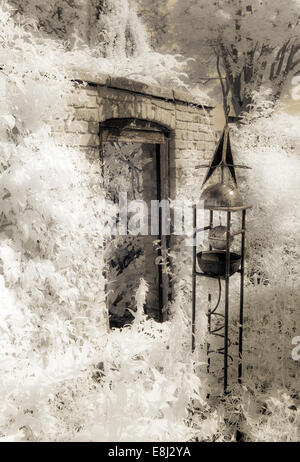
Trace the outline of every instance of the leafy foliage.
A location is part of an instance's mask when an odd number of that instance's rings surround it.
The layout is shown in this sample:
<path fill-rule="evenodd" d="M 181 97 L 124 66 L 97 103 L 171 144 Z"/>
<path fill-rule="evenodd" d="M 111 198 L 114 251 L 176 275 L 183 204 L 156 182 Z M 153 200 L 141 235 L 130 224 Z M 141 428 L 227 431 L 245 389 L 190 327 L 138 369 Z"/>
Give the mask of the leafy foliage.
<path fill-rule="evenodd" d="M 1 394 L 0 433 L 3 441 L 109 440 L 146 439 L 189 439 L 193 431 L 187 426 L 188 403 L 199 394 L 199 380 L 193 371 L 193 359 L 187 356 L 188 322 L 178 305 L 177 320 L 162 327 L 142 315 L 146 287 L 142 281 L 137 293 L 137 317 L 132 327 L 107 334 L 103 248 L 105 237 L 109 235 L 102 200 L 105 195 L 101 182 L 100 165 L 91 163 L 82 152 L 57 145 L 51 137 L 51 123 L 65 118 L 67 97 L 73 86 L 62 62 L 66 52 L 55 42 L 32 33 L 32 26 L 17 26 L 12 20 L 8 11 L 2 8 L 0 12 L 1 24 L 1 60 L 4 64 L 1 73 L 1 144 L 0 194 L 1 200 L 0 266 Z"/>
<path fill-rule="evenodd" d="M 300 198 L 299 179 L 299 155 L 297 151 L 299 144 L 299 117 L 291 117 L 280 111 L 270 117 L 261 117 L 261 110 L 266 104 L 261 94 L 246 124 L 235 132 L 235 148 L 240 160 L 253 168 L 244 176 L 242 187 L 244 195 L 253 206 L 248 218 L 248 261 L 247 265 L 248 279 L 246 290 L 246 323 L 245 342 L 246 348 L 244 356 L 245 370 L 245 387 L 251 395 L 247 395 L 248 405 L 244 404 L 246 419 L 251 428 L 249 437 L 259 441 L 276 440 L 290 441 L 298 439 L 297 428 L 299 416 L 299 364 L 291 358 L 292 338 L 299 332 L 299 317 L 296 309 L 299 304 L 299 233 L 300 217 L 298 204 Z M 256 418 L 253 413 L 255 400 Z M 279 420 L 275 424 L 275 414 Z"/>
<path fill-rule="evenodd" d="M 290 0 L 284 3 L 279 0 L 251 0 L 247 1 L 235 0 L 197 0 L 166 2 L 150 2 L 146 0 L 137 0 L 153 35 L 157 34 L 157 45 L 166 52 L 174 51 L 182 53 L 188 60 L 188 77 L 196 84 L 202 84 L 214 96 L 218 90 L 215 84 L 217 80 L 217 66 L 227 92 L 231 92 L 232 102 L 236 115 L 249 111 L 252 103 L 252 94 L 265 88 L 270 88 L 269 101 L 277 102 L 290 84 L 293 77 L 300 72 L 300 63 L 299 21 L 300 13 L 298 0 Z M 187 30 L 194 32 L 187 35 Z"/>
<path fill-rule="evenodd" d="M 73 76 L 75 71 L 78 78 L 78 71 L 87 71 L 89 75 L 95 77 L 100 73 L 105 73 L 111 75 L 124 76 L 150 84 L 161 84 L 182 87 L 187 87 L 183 82 L 183 73 L 184 61 L 171 54 L 162 54 L 154 51 L 150 48 L 146 31 L 141 22 L 138 18 L 133 4 L 127 0 L 92 0 L 88 2 L 81 0 L 56 0 L 52 2 L 46 2 L 42 0 L 10 0 L 9 4 L 13 7 L 7 15 L 7 19 L 12 14 L 18 24 L 23 26 L 20 38 L 22 43 L 24 30 L 33 33 L 42 48 L 49 45 L 56 39 L 52 46 L 52 50 L 57 52 L 51 54 L 52 64 L 69 70 L 69 76 Z"/>
<path fill-rule="evenodd" d="M 96 62 L 84 49 L 66 52 L 62 44 L 41 36 L 30 23 L 16 26 L 6 8 L 0 8 L 1 43 L 0 176 L 1 215 L 0 220 L 0 352 L 1 394 L 0 431 L 1 441 L 143 441 L 232 440 L 237 426 L 248 440 L 295 440 L 299 438 L 298 381 L 297 363 L 290 359 L 291 337 L 297 334 L 298 320 L 299 240 L 295 232 L 299 227 L 299 187 L 296 175 L 299 171 L 299 160 L 292 148 L 298 141 L 297 120 L 279 114 L 268 118 L 256 117 L 267 109 L 259 95 L 260 108 L 254 108 L 255 120 L 250 120 L 235 136 L 241 159 L 253 165 L 253 172 L 246 179 L 245 195 L 255 206 L 249 224 L 249 247 L 246 322 L 245 379 L 243 388 L 234 388 L 226 399 L 206 402 L 209 380 L 204 374 L 200 347 L 195 355 L 190 354 L 190 322 L 185 310 L 190 296 L 186 283 L 176 280 L 178 291 L 171 309 L 174 317 L 162 326 L 142 315 L 148 286 L 141 280 L 135 296 L 136 302 L 135 320 L 131 326 L 107 333 L 103 248 L 108 233 L 102 199 L 106 195 L 100 179 L 99 165 L 88 160 L 82 152 L 54 144 L 49 124 L 65 118 L 66 98 L 72 87 L 68 65 L 77 57 L 81 56 L 87 68 Z M 159 78 L 176 59 L 166 60 L 148 51 L 129 60 L 124 53 L 117 70 L 117 56 L 98 58 L 96 69 L 128 75 L 137 71 L 147 81 Z M 198 330 L 200 343 L 204 343 L 205 313 L 200 313 Z M 232 334 L 238 329 L 237 312 L 232 311 Z M 183 266 L 179 247 L 174 249 L 178 266 Z"/>

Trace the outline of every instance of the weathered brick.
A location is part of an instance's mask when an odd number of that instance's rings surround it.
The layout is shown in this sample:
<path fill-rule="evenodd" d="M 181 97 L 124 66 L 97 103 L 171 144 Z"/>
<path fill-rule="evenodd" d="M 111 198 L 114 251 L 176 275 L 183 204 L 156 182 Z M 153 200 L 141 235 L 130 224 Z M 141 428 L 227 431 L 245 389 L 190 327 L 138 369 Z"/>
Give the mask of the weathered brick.
<path fill-rule="evenodd" d="M 106 112 L 105 107 L 107 106 L 103 104 L 103 101 L 101 105 L 99 105 L 98 110 L 98 118 L 96 119 L 89 119 L 92 120 L 99 120 L 99 122 L 103 121 L 108 118 L 110 117 L 106 117 Z"/>
<path fill-rule="evenodd" d="M 99 132 L 99 123 L 95 122 L 89 122 L 88 125 L 88 132 L 94 134 L 98 134 Z"/>
<path fill-rule="evenodd" d="M 117 103 L 112 103 L 109 108 L 110 112 L 110 117 L 108 118 L 120 118 L 122 117 L 121 112 L 121 110 L 120 110 L 122 106 Z"/>
<path fill-rule="evenodd" d="M 88 133 L 89 123 L 85 121 L 80 121 L 72 120 L 74 121 L 67 122 L 66 125 L 66 131 L 72 133 L 79 133 L 83 134 Z"/>
<path fill-rule="evenodd" d="M 193 120 L 194 115 L 193 117 L 193 115 L 187 112 L 181 112 L 177 114 L 177 118 L 179 121 L 183 121 L 192 122 Z"/>
<path fill-rule="evenodd" d="M 188 136 L 188 134 L 185 130 L 181 130 L 177 129 L 175 133 L 175 139 L 179 141 L 183 140 L 187 140 Z"/>
<path fill-rule="evenodd" d="M 157 100 L 155 101 L 155 105 L 156 105 L 161 108 L 164 109 L 172 111 L 174 111 L 174 105 L 173 103 Z"/>
<path fill-rule="evenodd" d="M 178 150 L 185 150 L 189 149 L 188 146 L 188 142 L 183 141 L 179 141 L 175 140 L 175 149 Z"/>
<path fill-rule="evenodd" d="M 192 119 L 193 122 L 196 123 L 202 124 L 205 123 L 205 117 L 201 114 L 193 114 Z"/>
<path fill-rule="evenodd" d="M 199 131 L 198 131 L 194 133 L 194 140 L 197 141 L 201 141 L 202 139 L 203 134 Z"/>
<path fill-rule="evenodd" d="M 172 129 L 176 128 L 175 127 L 176 122 L 175 119 L 175 114 L 169 111 L 163 111 L 162 114 L 161 118 L 161 122 Z"/>
<path fill-rule="evenodd" d="M 118 100 L 118 101 L 122 99 L 121 91 L 105 87 L 99 87 L 98 90 L 98 97 L 101 102 L 103 99 Z M 128 98 L 130 96 L 133 100 L 134 96 L 129 93 L 125 96 Z"/>
<path fill-rule="evenodd" d="M 87 95 L 95 97 L 97 101 L 98 94 L 98 91 L 96 87 L 87 87 L 86 90 Z"/>
<path fill-rule="evenodd" d="M 199 163 L 195 158 L 189 157 L 188 161 L 186 158 L 176 158 L 173 164 L 176 168 L 181 168 L 184 170 L 185 170 L 189 167 L 195 168 Z M 195 173 L 194 171 L 194 173 L 192 176 L 193 180 L 191 181 L 194 181 Z"/>
<path fill-rule="evenodd" d="M 174 158 L 176 159 L 180 159 L 183 158 L 187 160 L 187 161 L 189 160 L 191 156 L 191 152 L 188 150 L 177 150 L 176 149 L 175 154 Z"/>
<path fill-rule="evenodd" d="M 56 121 L 51 121 L 51 131 L 54 132 L 65 132 L 65 122 L 60 120 L 54 120 Z"/>
<path fill-rule="evenodd" d="M 99 109 L 87 108 L 80 108 L 75 110 L 74 109 L 73 118 L 76 120 L 95 121 L 98 121 L 99 119 Z"/>
<path fill-rule="evenodd" d="M 66 96 L 67 104 L 70 106 L 76 107 L 95 108 L 97 107 L 97 102 L 96 95 L 90 95 L 88 94 L 86 89 L 80 89 Z"/>

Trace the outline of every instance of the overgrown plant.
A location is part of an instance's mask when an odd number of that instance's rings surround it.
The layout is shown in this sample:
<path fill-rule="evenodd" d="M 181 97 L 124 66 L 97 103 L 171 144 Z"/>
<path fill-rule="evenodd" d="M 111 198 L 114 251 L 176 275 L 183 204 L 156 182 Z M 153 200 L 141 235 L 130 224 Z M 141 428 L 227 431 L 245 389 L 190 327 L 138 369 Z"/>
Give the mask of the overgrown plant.
<path fill-rule="evenodd" d="M 66 99 L 73 86 L 63 64 L 65 50 L 54 41 L 32 33 L 32 25 L 18 26 L 12 20 L 9 12 L 4 8 L 0 9 L 1 42 L 1 143 L 0 191 L 1 195 L 0 262 L 1 390 L 0 434 L 3 441 L 65 441 L 77 439 L 86 440 L 169 439 L 189 439 L 193 433 L 188 424 L 188 403 L 199 395 L 199 380 L 193 371 L 193 357 L 186 358 L 188 323 L 179 306 L 174 321 L 162 326 L 142 316 L 144 290 L 142 285 L 137 297 L 138 317 L 132 327 L 108 335 L 103 270 L 103 242 L 108 233 L 102 200 L 105 196 L 101 182 L 100 164 L 87 161 L 84 153 L 55 143 L 51 136 L 51 125 L 65 119 Z M 104 363 L 95 370 L 94 364 Z"/>
<path fill-rule="evenodd" d="M 292 148 L 298 141 L 297 120 L 280 114 L 267 118 L 257 117 L 235 133 L 235 144 L 241 159 L 254 168 L 246 180 L 244 194 L 254 207 L 249 223 L 249 244 L 243 388 L 233 389 L 227 400 L 206 403 L 206 376 L 199 374 L 200 356 L 190 354 L 190 320 L 185 311 L 190 295 L 185 280 L 182 285 L 178 279 L 176 298 L 171 308 L 173 316 L 166 324 L 158 324 L 143 315 L 143 306 L 147 287 L 142 280 L 136 295 L 137 311 L 132 325 L 108 334 L 103 271 L 103 244 L 108 234 L 102 200 L 106 195 L 101 183 L 98 163 L 92 164 L 81 151 L 55 145 L 49 125 L 65 118 L 65 98 L 72 89 L 69 72 L 63 65 L 76 55 L 66 54 L 63 46 L 32 31 L 32 24 L 16 26 L 6 8 L 0 8 L 1 43 L 0 186 L 1 215 L 0 220 L 0 352 L 1 396 L 0 431 L 1 441 L 154 441 L 221 440 L 233 438 L 237 426 L 248 440 L 296 440 L 299 426 L 298 364 L 291 359 L 291 337 L 298 334 L 297 318 L 299 266 L 299 211 L 298 158 Z M 169 62 L 148 50 L 147 54 L 121 61 L 120 75 L 144 74 L 143 79 L 152 81 L 153 69 L 165 74 Z M 97 63 L 97 69 L 117 73 L 117 60 L 101 58 Z M 83 56 L 87 67 L 96 62 L 82 50 L 76 56 Z M 204 341 L 205 316 L 202 312 L 199 340 Z M 232 311 L 233 329 L 237 329 L 236 312 Z M 180 265 L 180 245 L 175 250 Z"/>

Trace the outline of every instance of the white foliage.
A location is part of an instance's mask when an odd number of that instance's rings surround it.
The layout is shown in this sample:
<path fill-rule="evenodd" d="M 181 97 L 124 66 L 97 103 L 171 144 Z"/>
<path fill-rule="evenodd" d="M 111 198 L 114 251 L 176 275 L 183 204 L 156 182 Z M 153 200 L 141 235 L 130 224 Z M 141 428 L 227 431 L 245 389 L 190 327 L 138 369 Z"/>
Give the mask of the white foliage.
<path fill-rule="evenodd" d="M 70 2 L 63 0 L 51 3 L 40 0 L 10 0 L 10 4 L 16 9 L 11 11 L 19 22 L 26 26 L 26 30 L 34 30 L 38 38 L 38 45 L 40 49 L 51 44 L 45 37 L 50 36 L 55 52 L 45 56 L 42 52 L 38 54 L 36 63 L 31 64 L 50 73 L 52 68 L 68 70 L 70 76 L 74 75 L 74 69 L 78 78 L 78 71 L 86 71 L 95 78 L 100 73 L 133 78 L 149 84 L 160 84 L 184 87 L 182 76 L 185 61 L 171 54 L 157 53 L 150 49 L 146 30 L 141 21 L 137 16 L 134 4 L 128 0 L 92 0 L 88 3 L 82 0 L 77 0 Z M 18 29 L 19 37 L 9 35 L 9 40 L 15 40 L 15 53 L 21 55 L 22 50 L 32 53 L 27 44 L 22 44 L 22 30 Z M 10 21 L 10 14 L 5 10 L 2 15 L 3 23 Z M 19 67 L 22 65 L 19 59 Z"/>
<path fill-rule="evenodd" d="M 100 183 L 99 165 L 90 163 L 82 152 L 56 145 L 50 136 L 49 119 L 64 119 L 65 99 L 72 87 L 62 63 L 79 56 L 86 56 L 83 51 L 66 54 L 54 41 L 31 36 L 32 26 L 16 27 L 5 8 L 0 8 L 1 103 L 0 116 L 0 207 L 0 377 L 0 441 L 186 441 L 190 439 L 220 440 L 233 437 L 226 435 L 224 417 L 237 415 L 237 401 L 243 410 L 248 438 L 267 440 L 273 432 L 275 440 L 295 438 L 299 417 L 291 408 L 291 395 L 298 392 L 295 364 L 287 360 L 290 337 L 295 330 L 297 281 L 299 274 L 299 253 L 297 231 L 299 227 L 299 186 L 297 180 L 300 160 L 292 149 L 286 149 L 286 143 L 294 144 L 298 130 L 293 120 L 281 116 L 253 121 L 237 134 L 241 158 L 252 165 L 255 180 L 248 177 L 244 192 L 255 207 L 249 221 L 249 247 L 247 311 L 245 370 L 247 379 L 244 396 L 233 395 L 216 409 L 205 406 L 206 388 L 195 373 L 200 358 L 190 353 L 190 323 L 184 309 L 189 301 L 185 280 L 177 281 L 178 293 L 172 308 L 174 318 L 161 325 L 145 318 L 143 310 L 147 288 L 143 280 L 136 293 L 137 314 L 133 326 L 107 333 L 103 245 L 108 234 L 103 206 L 104 192 Z M 123 53 L 118 71 L 117 58 L 99 60 L 99 69 L 126 75 L 142 71 L 151 80 L 157 70 L 163 74 L 176 59 L 159 57 L 145 49 L 145 54 L 135 56 L 130 63 Z M 253 400 L 253 393 L 266 400 L 270 415 L 262 417 L 257 399 Z M 273 389 L 278 388 L 289 395 L 279 400 Z M 85 65 L 89 67 L 93 61 L 86 57 Z"/>
<path fill-rule="evenodd" d="M 146 303 L 146 298 L 148 290 L 149 292 L 149 287 L 145 279 L 141 278 L 140 283 L 135 295 L 137 311 L 134 315 L 134 322 L 133 326 L 139 324 L 144 315 L 144 307 Z"/>
<path fill-rule="evenodd" d="M 108 336 L 105 292 L 103 244 L 110 232 L 105 223 L 104 196 L 99 165 L 91 163 L 82 152 L 54 144 L 48 123 L 55 120 L 64 120 L 67 96 L 73 87 L 64 68 L 70 58 L 55 41 L 31 35 L 32 25 L 16 26 L 4 8 L 0 12 L 1 41 L 0 54 L 3 67 L 1 73 L 0 154 L 0 326 L 1 376 L 0 437 L 1 441 L 73 441 L 186 440 L 194 435 L 188 424 L 188 407 L 193 397 L 198 399 L 200 383 L 193 370 L 193 361 L 189 351 L 189 325 L 186 318 L 180 317 L 181 305 L 177 311 L 177 318 L 163 326 L 144 318 L 143 309 L 147 287 L 142 280 L 136 295 L 138 311 L 133 327 L 114 331 Z M 114 69 L 117 74 L 128 73 L 131 68 L 137 73 L 146 66 L 153 77 L 153 67 L 160 61 L 146 49 L 138 67 L 124 59 L 121 70 L 117 70 L 117 59 L 98 61 L 101 72 Z M 162 74 L 168 64 L 165 57 L 159 70 Z M 103 365 L 95 369 L 100 360 Z M 145 56 L 150 58 L 145 65 Z"/>

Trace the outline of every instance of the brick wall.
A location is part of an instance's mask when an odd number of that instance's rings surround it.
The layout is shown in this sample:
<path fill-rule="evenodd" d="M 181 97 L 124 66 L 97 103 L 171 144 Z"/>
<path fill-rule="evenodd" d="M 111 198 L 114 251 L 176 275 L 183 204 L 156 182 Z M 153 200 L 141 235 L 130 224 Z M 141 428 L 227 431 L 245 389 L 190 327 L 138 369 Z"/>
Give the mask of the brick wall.
<path fill-rule="evenodd" d="M 211 107 L 203 106 L 189 94 L 158 87 L 151 87 L 141 83 L 122 78 L 113 78 L 103 75 L 93 79 L 89 76 L 81 74 L 76 79 L 86 85 L 75 84 L 73 91 L 68 97 L 68 109 L 64 121 L 59 120 L 53 124 L 53 135 L 58 143 L 81 148 L 96 158 L 99 156 L 100 139 L 98 135 L 99 131 L 99 123 L 112 118 L 136 118 L 155 122 L 166 127 L 171 131 L 170 146 L 170 173 L 169 171 L 171 197 L 175 198 L 182 193 L 188 198 L 199 197 L 200 189 L 194 187 L 196 183 L 200 187 L 205 169 L 196 170 L 198 165 L 205 163 L 211 158 L 215 145 L 215 135 L 212 129 Z"/>
<path fill-rule="evenodd" d="M 58 144 L 64 144 L 84 150 L 91 159 L 98 159 L 100 150 L 99 123 L 114 118 L 137 118 L 157 123 L 170 130 L 170 150 L 169 173 L 170 195 L 171 199 L 181 198 L 197 200 L 200 196 L 201 186 L 206 169 L 196 169 L 200 165 L 207 164 L 211 158 L 216 145 L 216 135 L 212 128 L 211 107 L 202 106 L 200 101 L 194 99 L 190 94 L 156 87 L 150 87 L 141 83 L 122 78 L 114 78 L 103 75 L 95 79 L 87 75 L 79 74 L 75 79 L 73 91 L 68 97 L 68 108 L 64 121 L 58 120 L 53 126 L 53 134 Z M 190 281 L 192 267 L 191 262 L 192 248 L 185 246 L 182 238 L 172 236 L 170 242 L 171 248 L 181 249 L 181 262 L 175 270 L 178 276 L 178 280 L 187 280 L 188 292 L 190 288 Z"/>

